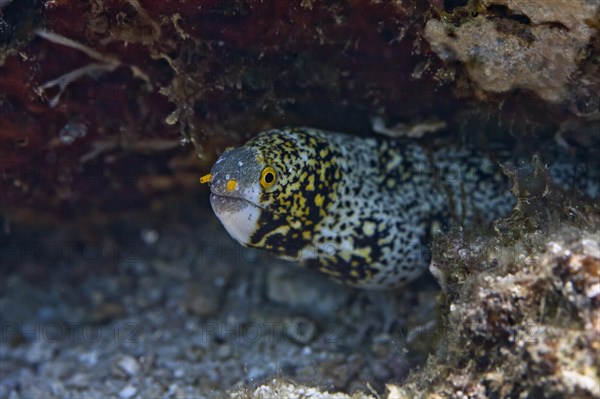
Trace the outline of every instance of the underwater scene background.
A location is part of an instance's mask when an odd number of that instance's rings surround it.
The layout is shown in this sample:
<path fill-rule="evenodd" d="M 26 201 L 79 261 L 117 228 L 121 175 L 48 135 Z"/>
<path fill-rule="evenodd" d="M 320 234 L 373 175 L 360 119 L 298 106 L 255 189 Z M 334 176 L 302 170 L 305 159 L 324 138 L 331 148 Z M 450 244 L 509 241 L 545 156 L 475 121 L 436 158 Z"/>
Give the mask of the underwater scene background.
<path fill-rule="evenodd" d="M 600 2 L 593 0 L 167 0 L 0 0 L 0 398 L 133 397 L 332 398 L 411 398 L 600 397 L 600 373 L 596 356 L 600 348 L 600 207 L 598 199 L 553 184 L 546 170 L 548 147 L 568 153 L 574 170 L 600 172 Z M 513 191 L 515 207 L 508 216 L 467 228 L 450 227 L 422 248 L 432 260 L 421 278 L 394 290 L 362 290 L 341 285 L 276 257 L 274 253 L 242 247 L 229 236 L 211 209 L 208 188 L 199 182 L 226 148 L 239 146 L 268 129 L 305 126 L 367 138 L 378 137 L 415 143 L 433 150 L 465 145 L 492 155 L 502 151 L 520 155 L 521 163 L 495 162 Z"/>

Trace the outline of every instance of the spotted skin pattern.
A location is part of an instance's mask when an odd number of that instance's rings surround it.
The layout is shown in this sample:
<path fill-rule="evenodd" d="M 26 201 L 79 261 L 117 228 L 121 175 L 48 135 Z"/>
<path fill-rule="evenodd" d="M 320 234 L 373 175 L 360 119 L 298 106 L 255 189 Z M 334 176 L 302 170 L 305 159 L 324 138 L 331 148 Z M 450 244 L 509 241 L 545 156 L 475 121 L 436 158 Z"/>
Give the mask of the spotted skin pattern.
<path fill-rule="evenodd" d="M 392 288 L 403 284 L 420 275 L 429 263 L 429 245 L 433 234 L 451 225 L 470 225 L 489 222 L 510 212 L 515 203 L 509 184 L 497 163 L 476 150 L 451 148 L 431 152 L 418 144 L 384 138 L 364 138 L 306 128 L 265 131 L 238 149 L 226 151 L 211 169 L 211 202 L 217 215 L 228 230 L 242 245 L 271 251 L 283 258 L 298 261 L 308 268 L 327 275 L 338 282 L 362 288 Z M 258 183 L 266 167 L 272 167 L 276 174 L 276 182 L 266 189 Z M 236 181 L 234 191 L 225 188 L 232 179 Z"/>

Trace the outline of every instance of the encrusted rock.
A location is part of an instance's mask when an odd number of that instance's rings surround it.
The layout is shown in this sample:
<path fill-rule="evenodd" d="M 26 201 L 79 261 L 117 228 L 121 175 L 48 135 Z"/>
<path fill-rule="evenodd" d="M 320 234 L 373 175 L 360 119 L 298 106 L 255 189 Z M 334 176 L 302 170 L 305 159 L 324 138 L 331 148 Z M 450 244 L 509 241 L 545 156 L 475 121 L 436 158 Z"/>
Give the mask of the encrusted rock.
<path fill-rule="evenodd" d="M 599 349 L 600 291 L 600 218 L 597 207 L 560 200 L 551 193 L 545 211 L 555 216 L 550 218 L 523 206 L 509 218 L 506 227 L 516 232 L 505 237 L 474 240 L 463 236 L 447 239 L 437 251 L 437 271 L 442 274 L 448 288 L 447 301 L 446 330 L 439 353 L 432 357 L 422 371 L 413 373 L 405 385 L 389 387 L 389 398 L 412 397 L 434 398 L 553 397 L 598 398 L 600 383 L 597 355 Z M 467 246 L 469 242 L 479 242 L 461 255 L 452 255 L 458 246 Z"/>
<path fill-rule="evenodd" d="M 294 384 L 276 379 L 262 385 L 251 391 L 245 389 L 234 391 L 230 393 L 230 398 L 235 399 L 278 399 L 282 398 L 297 399 L 309 398 L 314 399 L 373 399 L 375 398 L 362 392 L 351 395 L 340 393 L 333 393 L 319 390 L 317 388 Z"/>
<path fill-rule="evenodd" d="M 445 61 L 460 61 L 464 64 L 472 80 L 476 82 L 481 90 L 499 93 L 515 89 L 525 89 L 533 91 L 548 102 L 561 102 L 567 98 L 572 77 L 582 59 L 582 53 L 595 31 L 591 22 L 597 17 L 600 3 L 583 0 L 485 0 L 481 2 L 487 12 L 457 26 L 440 20 L 430 20 L 426 25 L 424 33 L 435 52 Z"/>

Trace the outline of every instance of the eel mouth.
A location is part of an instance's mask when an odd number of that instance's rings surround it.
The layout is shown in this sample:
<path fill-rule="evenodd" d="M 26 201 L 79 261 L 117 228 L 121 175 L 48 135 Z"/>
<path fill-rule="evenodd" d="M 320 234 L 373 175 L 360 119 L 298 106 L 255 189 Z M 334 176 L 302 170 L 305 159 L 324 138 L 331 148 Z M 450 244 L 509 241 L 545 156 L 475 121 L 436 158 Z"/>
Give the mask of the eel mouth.
<path fill-rule="evenodd" d="M 241 245 L 250 245 L 252 241 L 253 236 L 258 229 L 258 222 L 261 216 L 262 208 L 247 200 L 242 198 L 229 196 L 222 196 L 217 194 L 211 193 L 210 199 L 211 205 L 215 214 L 232 237 L 238 241 Z"/>
<path fill-rule="evenodd" d="M 238 212 L 249 206 L 256 208 L 260 210 L 264 209 L 264 208 L 246 199 L 245 198 L 218 194 L 211 192 L 210 198 L 210 202 L 212 206 L 216 213 L 219 213 L 215 207 L 220 211 L 231 212 Z"/>

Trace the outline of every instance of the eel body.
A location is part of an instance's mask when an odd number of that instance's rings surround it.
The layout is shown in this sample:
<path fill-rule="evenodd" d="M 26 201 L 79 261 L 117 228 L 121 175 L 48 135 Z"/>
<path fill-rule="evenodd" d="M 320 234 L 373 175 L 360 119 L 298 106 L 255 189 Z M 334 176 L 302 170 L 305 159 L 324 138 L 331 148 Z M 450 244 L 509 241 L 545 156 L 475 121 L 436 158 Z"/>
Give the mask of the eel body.
<path fill-rule="evenodd" d="M 392 288 L 410 281 L 423 272 L 429 263 L 431 236 L 451 224 L 468 225 L 490 222 L 496 218 L 509 214 L 515 203 L 508 180 L 502 173 L 497 161 L 475 150 L 464 148 L 449 148 L 431 151 L 415 143 L 384 138 L 365 138 L 307 128 L 292 128 L 262 132 L 240 148 L 226 150 L 213 166 L 210 174 L 200 180 L 211 185 L 211 204 L 215 213 L 231 236 L 245 246 L 271 251 L 279 257 L 297 261 L 310 269 L 323 273 L 343 284 L 364 288 Z M 568 171 L 558 170 L 558 174 L 569 175 Z"/>

